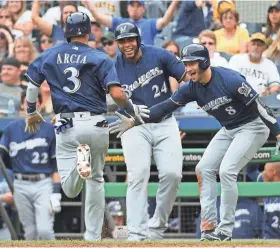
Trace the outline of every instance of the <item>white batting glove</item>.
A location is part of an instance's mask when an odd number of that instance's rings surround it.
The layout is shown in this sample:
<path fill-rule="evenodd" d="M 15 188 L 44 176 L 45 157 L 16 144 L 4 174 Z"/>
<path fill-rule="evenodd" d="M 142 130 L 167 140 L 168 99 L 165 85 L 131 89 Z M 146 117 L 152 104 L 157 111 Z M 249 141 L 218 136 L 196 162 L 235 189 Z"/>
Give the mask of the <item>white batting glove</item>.
<path fill-rule="evenodd" d="M 144 124 L 145 123 L 143 119 L 141 118 L 149 118 L 149 115 L 150 111 L 147 106 L 143 105 L 139 105 L 133 104 L 132 100 L 129 100 L 133 107 L 134 112 L 135 116 L 131 116 L 134 118 L 142 124 Z"/>
<path fill-rule="evenodd" d="M 61 201 L 62 195 L 59 193 L 52 193 L 50 199 L 50 212 L 51 214 L 58 213 L 61 211 Z"/>
<path fill-rule="evenodd" d="M 133 118 L 129 118 L 117 112 L 114 113 L 120 118 L 120 119 L 110 124 L 109 125 L 109 132 L 112 133 L 118 133 L 117 138 L 120 138 L 123 133 L 134 126 L 135 126 L 135 120 Z"/>
<path fill-rule="evenodd" d="M 35 111 L 35 112 L 28 114 L 27 114 L 25 119 L 26 123 L 25 132 L 34 133 L 38 132 L 40 129 L 40 123 L 45 122 L 44 118 L 41 115 L 38 111 Z"/>

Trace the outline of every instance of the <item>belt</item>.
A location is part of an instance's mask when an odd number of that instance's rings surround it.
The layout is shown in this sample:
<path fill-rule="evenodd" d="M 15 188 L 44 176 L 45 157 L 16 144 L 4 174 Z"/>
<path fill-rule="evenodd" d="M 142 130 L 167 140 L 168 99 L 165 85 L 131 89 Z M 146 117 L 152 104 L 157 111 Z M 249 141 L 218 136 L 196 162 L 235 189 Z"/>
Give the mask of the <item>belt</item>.
<path fill-rule="evenodd" d="M 73 118 L 78 115 L 79 116 L 80 114 L 80 117 L 83 117 L 83 115 L 86 115 L 82 112 L 78 113 L 80 112 L 73 113 L 75 112 L 70 112 L 72 113 L 62 113 L 60 114 L 60 118 Z M 98 127 L 108 127 L 108 123 L 107 120 L 103 120 L 101 121 L 96 123 L 95 126 Z M 90 114 L 90 116 L 93 116 L 100 115 L 92 112 L 89 112 Z"/>
<path fill-rule="evenodd" d="M 73 113 L 75 112 L 70 112 L 68 113 L 62 113 L 60 114 L 60 118 L 74 118 L 76 114 L 77 115 L 80 115 L 80 117 L 83 117 L 84 113 L 83 112 L 79 112 Z M 91 113 L 90 111 L 90 116 L 94 116 L 99 114 L 92 112 Z"/>
<path fill-rule="evenodd" d="M 14 174 L 15 178 L 15 179 L 22 180 L 26 181 L 35 182 L 45 179 L 51 176 L 51 174 L 43 174 L 45 173 L 37 174 L 26 174 L 16 173 Z"/>

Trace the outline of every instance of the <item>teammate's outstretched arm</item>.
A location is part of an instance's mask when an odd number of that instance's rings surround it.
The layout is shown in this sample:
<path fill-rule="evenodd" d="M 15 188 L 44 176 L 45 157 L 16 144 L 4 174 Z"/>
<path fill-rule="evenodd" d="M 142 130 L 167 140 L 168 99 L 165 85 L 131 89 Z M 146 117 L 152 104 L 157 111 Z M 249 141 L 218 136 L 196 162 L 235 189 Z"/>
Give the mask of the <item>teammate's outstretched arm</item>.
<path fill-rule="evenodd" d="M 40 115 L 36 108 L 36 104 L 39 92 L 39 87 L 38 87 L 33 84 L 29 82 L 28 85 L 26 95 L 27 104 L 26 123 L 25 132 L 38 132 L 40 128 L 40 124 L 41 122 L 45 122 L 44 118 Z"/>
<path fill-rule="evenodd" d="M 162 120 L 168 115 L 173 112 L 180 107 L 183 106 L 189 102 L 196 100 L 191 92 L 191 88 L 190 88 L 189 84 L 184 84 L 168 99 L 151 107 L 149 110 L 149 118 L 145 117 L 143 119 L 145 123 L 156 123 Z M 132 118 L 128 118 L 120 113 L 116 113 L 120 119 L 114 122 L 109 125 L 109 129 L 110 133 L 118 133 L 117 137 L 119 137 L 126 131 L 132 127 L 140 124 L 135 122 Z"/>

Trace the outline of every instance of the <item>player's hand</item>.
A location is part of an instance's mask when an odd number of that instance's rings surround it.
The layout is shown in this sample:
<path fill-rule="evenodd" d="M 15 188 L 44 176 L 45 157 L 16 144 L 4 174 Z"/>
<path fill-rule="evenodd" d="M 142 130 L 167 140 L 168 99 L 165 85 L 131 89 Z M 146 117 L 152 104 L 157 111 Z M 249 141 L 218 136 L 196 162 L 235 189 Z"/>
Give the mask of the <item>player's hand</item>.
<path fill-rule="evenodd" d="M 276 146 L 275 155 L 278 155 L 280 146 L 280 134 L 276 136 L 277 141 L 276 142 Z"/>
<path fill-rule="evenodd" d="M 45 122 L 44 118 L 42 117 L 38 111 L 36 111 L 32 113 L 26 115 L 26 123 L 25 132 L 34 133 L 38 132 L 40 129 L 40 123 Z"/>
<path fill-rule="evenodd" d="M 61 199 L 62 197 L 60 193 L 53 193 L 51 194 L 50 203 L 50 214 L 59 213 L 61 210 Z"/>
<path fill-rule="evenodd" d="M 112 133 L 118 133 L 117 138 L 120 138 L 123 133 L 134 126 L 135 126 L 135 122 L 133 118 L 129 118 L 117 112 L 114 113 L 120 118 L 120 119 L 110 124 L 109 125 L 109 132 Z"/>
<path fill-rule="evenodd" d="M 139 122 L 142 124 L 146 123 L 145 122 L 142 118 L 149 118 L 149 115 L 150 111 L 147 106 L 143 105 L 139 105 L 133 104 L 134 103 L 130 100 L 129 100 L 131 103 L 133 107 L 134 113 L 135 116 L 131 116 L 134 118 Z"/>

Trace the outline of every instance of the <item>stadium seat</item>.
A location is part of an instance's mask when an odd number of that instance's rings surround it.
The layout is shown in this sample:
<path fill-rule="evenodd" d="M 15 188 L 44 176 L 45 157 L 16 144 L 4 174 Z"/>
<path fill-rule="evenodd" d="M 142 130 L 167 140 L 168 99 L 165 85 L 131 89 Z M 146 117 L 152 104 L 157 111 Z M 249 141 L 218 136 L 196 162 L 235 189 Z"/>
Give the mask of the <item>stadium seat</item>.
<path fill-rule="evenodd" d="M 241 23 L 239 26 L 247 29 L 249 33 L 249 35 L 253 35 L 251 34 L 258 32 L 262 32 L 262 24 L 258 23 L 251 23 L 247 22 L 245 23 Z"/>
<path fill-rule="evenodd" d="M 262 96 L 261 99 L 272 111 L 276 113 L 280 113 L 280 94 L 278 91 L 277 93 L 271 94 L 267 96 Z"/>

